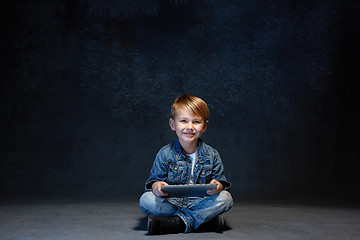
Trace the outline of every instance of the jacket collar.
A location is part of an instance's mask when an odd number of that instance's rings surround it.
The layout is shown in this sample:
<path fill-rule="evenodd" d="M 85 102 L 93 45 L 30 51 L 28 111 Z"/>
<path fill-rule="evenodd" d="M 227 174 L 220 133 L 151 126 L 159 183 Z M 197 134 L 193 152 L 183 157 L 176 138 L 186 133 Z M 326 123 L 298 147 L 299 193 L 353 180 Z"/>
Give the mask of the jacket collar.
<path fill-rule="evenodd" d="M 202 163 L 208 160 L 209 156 L 208 158 L 207 150 L 205 146 L 205 144 L 202 139 L 199 139 L 198 142 L 198 160 L 201 164 Z M 188 157 L 187 156 L 183 151 L 178 138 L 173 142 L 173 145 L 176 151 L 177 155 L 177 160 L 184 160 Z"/>

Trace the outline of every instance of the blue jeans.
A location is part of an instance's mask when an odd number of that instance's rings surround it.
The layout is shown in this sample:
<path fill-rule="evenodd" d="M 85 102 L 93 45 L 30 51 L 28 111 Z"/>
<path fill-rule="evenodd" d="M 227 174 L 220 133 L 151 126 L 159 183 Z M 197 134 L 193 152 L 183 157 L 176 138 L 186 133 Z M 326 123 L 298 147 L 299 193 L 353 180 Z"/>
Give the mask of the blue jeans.
<path fill-rule="evenodd" d="M 143 212 L 148 215 L 163 216 L 179 216 L 184 222 L 186 226 L 185 232 L 189 232 L 197 228 L 202 224 L 214 218 L 218 215 L 227 211 L 232 207 L 233 203 L 232 197 L 228 191 L 223 191 L 218 194 L 212 196 L 192 198 L 162 198 L 155 196 L 150 190 L 141 196 L 139 201 L 139 205 Z"/>

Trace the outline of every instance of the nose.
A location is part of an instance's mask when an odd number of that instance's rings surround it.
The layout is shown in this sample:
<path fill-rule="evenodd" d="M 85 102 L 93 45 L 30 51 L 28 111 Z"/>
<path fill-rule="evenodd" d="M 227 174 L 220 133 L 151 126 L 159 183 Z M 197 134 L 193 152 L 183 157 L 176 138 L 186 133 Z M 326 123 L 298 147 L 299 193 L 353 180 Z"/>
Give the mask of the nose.
<path fill-rule="evenodd" d="M 193 124 L 192 122 L 189 122 L 187 126 L 187 129 L 193 130 L 194 129 Z"/>

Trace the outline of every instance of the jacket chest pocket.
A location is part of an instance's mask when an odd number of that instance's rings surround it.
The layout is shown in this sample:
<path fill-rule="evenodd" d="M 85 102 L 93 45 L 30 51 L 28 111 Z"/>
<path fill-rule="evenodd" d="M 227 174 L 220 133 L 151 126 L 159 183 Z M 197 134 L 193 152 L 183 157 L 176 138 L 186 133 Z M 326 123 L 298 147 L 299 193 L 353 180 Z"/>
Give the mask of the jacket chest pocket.
<path fill-rule="evenodd" d="M 202 184 L 209 183 L 212 179 L 211 180 L 212 176 L 212 169 L 211 165 L 204 165 L 202 169 L 199 174 L 199 176 L 198 183 Z"/>
<path fill-rule="evenodd" d="M 170 184 L 179 184 L 181 181 L 182 177 L 186 171 L 187 167 L 186 165 L 181 162 L 182 163 L 170 163 L 169 166 L 168 177 L 167 182 Z"/>

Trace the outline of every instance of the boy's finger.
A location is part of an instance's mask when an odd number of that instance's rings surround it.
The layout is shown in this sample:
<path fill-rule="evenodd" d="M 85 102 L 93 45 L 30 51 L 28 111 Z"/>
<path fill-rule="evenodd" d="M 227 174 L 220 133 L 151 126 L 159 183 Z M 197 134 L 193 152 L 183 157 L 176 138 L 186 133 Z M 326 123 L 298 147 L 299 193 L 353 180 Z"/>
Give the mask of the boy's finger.
<path fill-rule="evenodd" d="M 215 190 L 217 189 L 210 189 L 212 190 L 207 190 L 207 194 L 209 195 L 213 195 L 217 192 Z"/>

